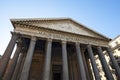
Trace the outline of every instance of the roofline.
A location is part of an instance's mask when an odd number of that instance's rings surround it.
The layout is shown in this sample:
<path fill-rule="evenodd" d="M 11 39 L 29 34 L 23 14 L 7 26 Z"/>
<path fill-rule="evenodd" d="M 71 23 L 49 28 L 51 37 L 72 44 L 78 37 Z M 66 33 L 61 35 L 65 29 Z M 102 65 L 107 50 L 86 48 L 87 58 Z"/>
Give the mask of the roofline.
<path fill-rule="evenodd" d="M 63 17 L 64 18 L 60 17 L 62 18 L 18 18 L 20 19 L 16 18 L 12 18 L 9 20 L 14 21 L 24 21 L 37 20 L 71 20 L 71 18 Z"/>
<path fill-rule="evenodd" d="M 91 29 L 85 25 L 72 19 L 71 20 L 76 23 L 89 30 L 99 35 L 100 36 L 101 36 L 109 40 L 110 42 L 111 39 L 98 32 L 96 32 L 96 31 Z"/>
<path fill-rule="evenodd" d="M 78 22 L 70 18 L 66 18 L 64 17 L 62 18 L 18 18 L 20 19 L 14 18 L 10 19 L 11 22 L 14 28 L 15 28 L 14 22 L 17 21 L 25 21 L 38 20 L 44 20 L 42 21 L 47 20 L 69 20 L 76 23 L 76 24 L 80 25 L 85 28 L 99 35 L 100 36 L 105 38 L 109 40 L 110 42 L 111 40 L 111 39 L 98 32 L 96 32 L 96 31 L 89 28 L 81 23 Z"/>
<path fill-rule="evenodd" d="M 16 21 L 29 21 L 40 20 L 44 20 L 42 21 L 47 20 L 72 20 L 69 18 L 65 17 L 61 18 L 63 17 L 59 18 L 11 18 L 10 20 L 14 28 L 15 28 L 14 23 Z"/>

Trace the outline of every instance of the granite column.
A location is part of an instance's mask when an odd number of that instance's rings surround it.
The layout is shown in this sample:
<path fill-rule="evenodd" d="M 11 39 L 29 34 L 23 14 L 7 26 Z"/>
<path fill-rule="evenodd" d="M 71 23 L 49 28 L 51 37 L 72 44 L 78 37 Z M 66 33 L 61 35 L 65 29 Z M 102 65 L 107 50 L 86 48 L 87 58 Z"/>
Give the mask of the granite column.
<path fill-rule="evenodd" d="M 20 78 L 20 80 L 28 80 L 30 68 L 32 60 L 33 55 L 36 42 L 36 37 L 32 37 L 30 43 L 26 57 L 23 67 L 22 72 Z"/>
<path fill-rule="evenodd" d="M 82 54 L 80 48 L 80 44 L 78 43 L 76 43 L 76 50 L 78 63 L 79 68 L 80 72 L 81 80 L 87 80 L 87 77 L 85 71 L 85 67 L 83 61 Z"/>
<path fill-rule="evenodd" d="M 47 46 L 46 50 L 45 61 L 44 72 L 43 76 L 43 80 L 50 80 L 50 72 L 51 66 L 50 68 L 51 64 L 51 53 L 52 43 L 52 39 L 48 39 L 47 41 L 47 45 L 46 48 Z"/>
<path fill-rule="evenodd" d="M 114 80 L 114 79 L 110 70 L 105 59 L 103 52 L 101 47 L 97 47 L 98 51 L 98 53 L 101 63 L 103 67 L 103 69 L 108 80 Z"/>
<path fill-rule="evenodd" d="M 18 39 L 20 35 L 18 33 L 12 32 L 12 36 L 10 41 L 3 55 L 1 60 L 0 61 L 0 78 L 2 78 L 4 74 L 8 63 L 13 50 L 17 39 Z"/>
<path fill-rule="evenodd" d="M 63 80 L 69 80 L 69 74 L 68 69 L 68 65 L 67 52 L 67 47 L 66 49 L 67 45 L 66 47 L 66 41 L 62 41 L 62 61 L 63 65 L 62 63 L 63 67 Z"/>

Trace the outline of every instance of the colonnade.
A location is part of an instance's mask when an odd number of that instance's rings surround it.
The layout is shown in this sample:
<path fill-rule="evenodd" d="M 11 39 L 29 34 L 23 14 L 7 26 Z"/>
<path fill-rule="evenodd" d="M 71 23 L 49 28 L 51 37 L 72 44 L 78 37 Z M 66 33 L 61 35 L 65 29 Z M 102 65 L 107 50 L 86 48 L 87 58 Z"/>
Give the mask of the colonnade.
<path fill-rule="evenodd" d="M 12 36 L 7 48 L 6 48 L 5 52 L 2 57 L 2 60 L 0 62 L 0 78 L 4 80 L 16 80 L 18 73 L 18 69 L 19 71 L 20 67 L 23 57 L 23 44 L 22 44 L 19 42 L 17 43 L 17 47 L 14 55 L 12 61 L 11 59 L 11 64 L 8 68 L 7 67 L 9 61 L 16 42 L 20 37 L 21 35 L 17 33 L 13 32 L 12 31 Z M 30 69 L 33 55 L 34 54 L 35 44 L 36 46 L 37 37 L 31 37 L 30 43 L 26 56 L 23 66 L 21 74 L 19 80 L 28 80 L 29 76 Z M 51 58 L 52 39 L 47 39 L 46 41 L 47 45 L 46 47 L 46 51 L 43 74 L 43 80 L 50 80 Z M 67 41 L 61 41 L 62 49 L 62 80 L 70 80 L 69 77 L 68 61 L 67 56 Z M 81 76 L 80 80 L 88 80 L 87 78 L 87 74 L 85 68 L 86 70 L 85 65 L 83 59 L 80 45 L 81 45 L 80 43 L 76 42 L 75 45 L 77 58 L 79 71 L 80 73 L 79 75 Z M 110 80 L 114 80 L 114 79 L 105 59 L 102 48 L 101 46 L 96 46 L 97 52 L 98 50 L 98 55 L 100 59 L 102 65 L 107 79 Z M 94 46 L 91 44 L 86 44 L 86 49 L 89 56 L 89 58 L 91 62 L 94 74 L 96 80 L 101 80 L 100 76 L 95 60 L 92 46 Z M 108 53 L 113 64 L 115 64 L 112 66 L 114 66 L 118 76 L 120 77 L 120 69 L 116 61 L 115 60 L 111 51 L 109 48 L 106 48 L 106 50 Z M 6 69 L 6 67 L 7 68 L 7 72 Z"/>

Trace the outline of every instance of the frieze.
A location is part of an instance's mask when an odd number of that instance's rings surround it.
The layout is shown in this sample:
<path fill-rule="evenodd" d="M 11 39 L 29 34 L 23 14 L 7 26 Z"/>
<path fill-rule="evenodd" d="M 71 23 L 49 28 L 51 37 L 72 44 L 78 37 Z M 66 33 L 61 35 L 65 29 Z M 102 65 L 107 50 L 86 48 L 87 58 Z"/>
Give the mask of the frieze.
<path fill-rule="evenodd" d="M 63 40 L 71 42 L 77 42 L 85 44 L 90 44 L 99 46 L 103 46 L 107 47 L 108 46 L 108 42 L 104 40 L 90 37 L 88 37 L 80 35 L 72 34 L 65 32 L 58 31 L 52 30 L 41 28 L 35 28 L 33 27 L 29 28 L 28 26 L 24 27 L 18 26 L 19 27 L 15 27 L 17 28 L 13 31 L 18 32 L 24 35 L 35 36 L 42 38 L 49 38 L 59 40 Z"/>

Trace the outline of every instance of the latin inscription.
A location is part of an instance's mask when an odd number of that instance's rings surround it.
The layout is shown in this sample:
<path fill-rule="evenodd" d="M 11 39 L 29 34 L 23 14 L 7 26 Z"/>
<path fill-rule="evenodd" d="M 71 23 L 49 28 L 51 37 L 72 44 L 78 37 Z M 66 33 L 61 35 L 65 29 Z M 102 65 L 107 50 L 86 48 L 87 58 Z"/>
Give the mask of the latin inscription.
<path fill-rule="evenodd" d="M 106 46 L 107 47 L 108 46 L 108 42 L 106 41 L 105 41 L 98 39 L 84 36 L 80 35 L 71 34 L 69 33 L 61 32 L 53 30 L 44 29 L 40 28 L 42 29 L 34 29 L 36 28 L 32 29 L 25 27 L 24 28 L 18 27 L 20 28 L 17 27 L 15 31 L 18 32 L 22 33 L 20 34 L 31 35 L 43 38 L 49 38 L 59 40 L 63 40 L 71 42 L 77 42 L 87 44 L 97 45 Z"/>

